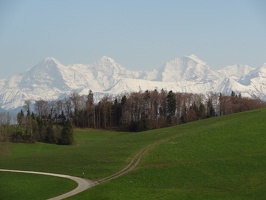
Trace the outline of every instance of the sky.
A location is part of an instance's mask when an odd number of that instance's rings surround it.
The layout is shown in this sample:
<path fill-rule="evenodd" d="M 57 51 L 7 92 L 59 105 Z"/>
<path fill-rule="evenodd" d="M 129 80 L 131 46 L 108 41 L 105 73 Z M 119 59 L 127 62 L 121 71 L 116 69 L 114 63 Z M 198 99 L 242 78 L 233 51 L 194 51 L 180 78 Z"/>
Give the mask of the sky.
<path fill-rule="evenodd" d="M 148 0 L 0 0 L 0 78 L 4 78 L 21 73 L 37 64 L 47 57 L 54 57 L 65 65 L 74 64 L 87 64 L 95 62 L 103 56 L 109 56 L 128 69 L 137 70 L 150 70 L 159 68 L 166 62 L 186 55 L 195 54 L 214 69 L 219 69 L 228 65 L 239 64 L 245 64 L 255 67 L 259 67 L 266 62 L 266 0 Z"/>

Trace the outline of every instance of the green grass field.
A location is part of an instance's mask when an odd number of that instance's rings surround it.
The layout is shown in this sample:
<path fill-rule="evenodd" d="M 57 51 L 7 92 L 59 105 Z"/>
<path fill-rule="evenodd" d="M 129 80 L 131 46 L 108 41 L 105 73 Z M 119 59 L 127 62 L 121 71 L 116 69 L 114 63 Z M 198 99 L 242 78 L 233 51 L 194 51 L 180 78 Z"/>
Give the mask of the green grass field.
<path fill-rule="evenodd" d="M 130 173 L 109 182 L 103 183 L 69 199 L 266 199 L 266 109 L 261 109 L 220 117 L 198 121 L 173 127 L 138 133 L 128 133 L 97 130 L 75 130 L 75 137 L 77 144 L 73 146 L 60 146 L 45 144 L 9 144 L 7 155 L 0 157 L 0 168 L 43 171 L 82 176 L 83 171 L 88 179 L 96 179 L 112 174 L 125 166 L 133 155 L 146 145 L 173 135 L 177 137 L 155 147 L 143 158 L 137 169 Z"/>
<path fill-rule="evenodd" d="M 0 172 L 0 199 L 2 200 L 17 199 L 21 200 L 38 199 L 47 199 L 67 192 L 74 189 L 77 185 L 76 183 L 67 179 L 47 176 L 30 174 L 16 173 Z"/>
<path fill-rule="evenodd" d="M 129 161 L 131 157 L 140 149 L 146 145 L 172 134 L 168 132 L 159 132 L 134 133 L 116 132 L 100 130 L 75 130 L 75 136 L 76 144 L 72 146 L 62 146 L 42 143 L 30 144 L 9 144 L 7 148 L 9 153 L 7 155 L 0 157 L 0 168 L 40 171 L 73 175 L 76 176 L 83 176 L 91 179 L 95 179 L 107 176 L 112 174 L 123 168 Z"/>

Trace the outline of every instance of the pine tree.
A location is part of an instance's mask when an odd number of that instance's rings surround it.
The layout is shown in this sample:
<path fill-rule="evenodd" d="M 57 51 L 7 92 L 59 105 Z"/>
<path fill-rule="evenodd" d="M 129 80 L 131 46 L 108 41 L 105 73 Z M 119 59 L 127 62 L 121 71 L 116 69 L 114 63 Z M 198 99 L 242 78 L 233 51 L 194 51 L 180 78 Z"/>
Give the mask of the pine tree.
<path fill-rule="evenodd" d="M 198 114 L 199 119 L 204 119 L 206 114 L 206 110 L 204 104 L 202 103 L 200 103 L 199 110 L 199 116 Z"/>
<path fill-rule="evenodd" d="M 67 120 L 65 123 L 61 132 L 61 137 L 59 141 L 59 144 L 64 145 L 70 145 L 74 143 L 73 132 L 73 130 L 70 120 Z"/>
<path fill-rule="evenodd" d="M 214 107 L 211 99 L 209 99 L 207 103 L 207 116 L 208 118 L 213 117 L 215 117 L 216 113 L 215 112 L 215 108 Z"/>
<path fill-rule="evenodd" d="M 17 123 L 21 126 L 22 126 L 24 119 L 24 113 L 22 109 L 21 110 L 17 115 Z"/>
<path fill-rule="evenodd" d="M 92 127 L 95 128 L 95 110 L 94 99 L 92 90 L 89 90 L 89 94 L 88 94 L 86 103 L 87 113 L 88 123 L 88 127 Z"/>
<path fill-rule="evenodd" d="M 176 111 L 176 101 L 175 94 L 171 91 L 170 90 L 167 96 L 167 105 L 166 109 L 167 113 L 167 116 L 174 116 Z"/>

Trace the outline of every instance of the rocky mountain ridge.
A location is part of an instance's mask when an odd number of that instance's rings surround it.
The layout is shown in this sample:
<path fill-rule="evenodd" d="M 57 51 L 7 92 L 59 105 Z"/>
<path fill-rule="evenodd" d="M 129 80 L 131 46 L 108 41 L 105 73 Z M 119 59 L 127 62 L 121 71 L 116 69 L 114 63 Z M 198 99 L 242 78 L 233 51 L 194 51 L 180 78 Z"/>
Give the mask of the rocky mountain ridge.
<path fill-rule="evenodd" d="M 82 95 L 86 95 L 90 89 L 96 94 L 100 95 L 109 94 L 118 94 L 132 91 L 161 89 L 170 90 L 177 92 L 183 92 L 207 94 L 211 92 L 230 94 L 232 90 L 246 97 L 257 97 L 266 100 L 266 63 L 258 68 L 251 67 L 247 65 L 239 65 L 227 66 L 219 70 L 214 70 L 194 54 L 166 62 L 161 68 L 146 72 L 130 70 L 124 67 L 111 58 L 104 56 L 97 61 L 91 64 L 77 64 L 65 66 L 54 58 L 50 57 L 43 60 L 38 64 L 21 74 L 5 79 L 0 80 L 0 108 L 4 110 L 13 110 L 23 105 L 26 98 L 35 101 L 40 99 L 47 100 L 52 100 L 61 99 L 69 95 L 75 91 Z"/>

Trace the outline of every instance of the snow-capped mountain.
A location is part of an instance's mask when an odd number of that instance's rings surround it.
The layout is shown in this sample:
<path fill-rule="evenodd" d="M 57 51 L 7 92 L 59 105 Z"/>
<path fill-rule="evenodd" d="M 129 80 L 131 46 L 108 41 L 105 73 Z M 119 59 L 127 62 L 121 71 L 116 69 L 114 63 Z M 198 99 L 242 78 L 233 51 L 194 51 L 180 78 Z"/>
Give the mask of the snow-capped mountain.
<path fill-rule="evenodd" d="M 201 60 L 196 56 L 192 54 L 193 55 L 187 56 L 185 56 L 179 59 L 179 58 L 173 60 L 166 63 L 162 69 L 160 75 L 161 76 L 159 80 L 163 81 L 164 82 L 173 82 L 188 81 L 203 82 L 216 80 L 220 77 L 218 73 L 210 68 L 206 63 Z"/>
<path fill-rule="evenodd" d="M 21 74 L 5 79 L 0 80 L 0 108 L 6 110 L 11 110 L 22 106 L 27 99 L 34 101 L 41 99 L 48 100 L 54 100 L 62 98 L 69 95 L 74 92 L 78 92 L 82 95 L 86 95 L 90 89 L 96 94 L 100 95 L 109 94 L 118 94 L 132 91 L 162 89 L 171 90 L 179 92 L 201 93 L 206 94 L 212 92 L 220 92 L 230 94 L 232 90 L 245 96 L 252 97 L 259 97 L 266 100 L 266 63 L 259 68 L 251 67 L 247 65 L 238 65 L 228 66 L 220 70 L 214 70 L 203 61 L 193 54 L 179 58 L 173 60 L 165 63 L 161 68 L 146 72 L 129 70 L 121 65 L 111 58 L 104 56 L 97 61 L 91 64 L 76 64 L 65 66 L 54 58 L 50 57 L 43 60 L 38 64 Z"/>
<path fill-rule="evenodd" d="M 260 98 L 266 100 L 266 63 L 264 63 L 261 67 L 252 71 L 251 72 L 240 79 L 239 83 L 245 86 L 246 86 L 246 93 L 248 93 L 252 96 Z"/>
<path fill-rule="evenodd" d="M 19 88 L 28 88 L 33 90 L 40 87 L 45 88 L 49 87 L 50 89 L 51 87 L 56 88 L 62 90 L 66 89 L 66 84 L 65 84 L 62 76 L 61 71 L 63 71 L 64 66 L 58 61 L 55 59 L 51 57 L 47 58 L 46 58 L 37 65 L 30 69 L 23 75 L 22 79 L 19 84 Z"/>
<path fill-rule="evenodd" d="M 248 65 L 243 65 L 235 64 L 237 65 L 233 65 L 227 66 L 220 70 L 217 70 L 221 73 L 225 75 L 223 76 L 234 78 L 232 79 L 238 80 L 247 75 L 252 71 L 256 69 L 257 68 L 251 67 Z"/>

